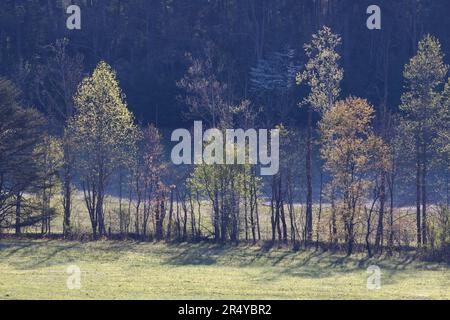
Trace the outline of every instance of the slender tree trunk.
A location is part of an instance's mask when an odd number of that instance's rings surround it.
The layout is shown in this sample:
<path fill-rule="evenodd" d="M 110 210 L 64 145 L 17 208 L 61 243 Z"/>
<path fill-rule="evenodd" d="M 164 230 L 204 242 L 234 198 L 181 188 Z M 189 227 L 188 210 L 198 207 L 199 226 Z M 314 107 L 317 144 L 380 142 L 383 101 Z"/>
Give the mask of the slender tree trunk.
<path fill-rule="evenodd" d="M 423 153 L 422 174 L 422 179 L 421 183 L 422 191 L 421 189 L 422 197 L 422 241 L 423 245 L 427 246 L 427 193 L 426 184 L 427 170 L 426 147 L 424 143 L 423 145 Z"/>
<path fill-rule="evenodd" d="M 196 241 L 197 236 L 195 235 L 197 234 L 196 229 L 196 225 L 195 210 L 194 203 L 192 198 L 192 194 L 193 193 L 189 192 L 189 209 L 190 215 L 191 233 L 191 239 L 192 241 Z"/>
<path fill-rule="evenodd" d="M 119 214 L 120 232 L 123 237 L 124 231 L 124 225 L 125 223 L 122 210 L 123 191 L 123 176 L 122 171 L 119 175 Z"/>
<path fill-rule="evenodd" d="M 392 175 L 389 185 L 389 194 L 390 198 L 389 213 L 389 242 L 388 244 L 389 250 L 392 250 L 394 242 L 394 219 L 393 215 L 394 205 L 394 178 Z"/>
<path fill-rule="evenodd" d="M 139 200 L 137 200 L 138 202 L 135 209 L 136 209 L 135 214 L 135 232 L 137 237 L 139 237 L 140 233 L 140 223 L 139 206 Z M 140 197 L 136 194 L 138 198 Z M 137 193 L 139 192 L 138 190 Z"/>
<path fill-rule="evenodd" d="M 254 197 L 255 197 L 253 188 L 251 183 L 250 188 L 250 222 L 252 237 L 253 244 L 257 243 L 256 242 L 256 228 L 254 216 L 255 206 Z"/>
<path fill-rule="evenodd" d="M 249 240 L 248 213 L 248 198 L 247 181 L 247 177 L 245 167 L 244 168 L 244 218 L 245 236 L 245 240 L 247 241 Z"/>
<path fill-rule="evenodd" d="M 160 197 L 158 193 L 156 201 L 155 215 L 154 213 L 155 219 L 155 235 L 156 241 L 161 241 L 163 237 L 162 223 L 161 219 L 160 204 Z"/>
<path fill-rule="evenodd" d="M 317 222 L 316 239 L 316 249 L 320 248 L 319 247 L 320 237 L 320 227 L 322 211 L 323 185 L 323 173 L 321 169 L 320 176 L 320 185 L 319 204 L 319 209 Z"/>
<path fill-rule="evenodd" d="M 21 233 L 21 208 L 22 196 L 20 192 L 16 194 L 16 201 L 15 220 L 15 233 L 16 235 L 20 235 Z"/>
<path fill-rule="evenodd" d="M 258 194 L 256 178 L 256 168 L 253 168 L 253 170 L 254 170 L 252 175 L 253 179 L 254 197 L 254 206 L 255 210 L 256 224 L 258 236 L 258 241 L 262 240 L 261 239 L 261 233 L 260 224 L 259 213 L 258 198 Z"/>
<path fill-rule="evenodd" d="M 200 239 L 202 234 L 201 227 L 201 220 L 202 216 L 201 211 L 201 203 L 198 190 L 196 190 L 196 198 L 198 210 L 198 221 L 197 234 L 197 238 Z"/>
<path fill-rule="evenodd" d="M 276 193 L 275 186 L 275 177 L 273 177 L 272 180 L 272 187 L 271 206 L 271 219 L 272 237 L 272 243 L 274 243 L 276 239 L 276 229 L 275 210 L 275 191 Z"/>
<path fill-rule="evenodd" d="M 417 221 L 416 219 L 417 225 L 417 245 L 419 248 L 422 244 L 421 218 L 421 191 L 422 193 L 421 186 L 421 166 L 419 148 L 419 144 L 417 141 L 416 149 L 417 147 L 416 153 L 417 151 L 416 168 L 416 215 Z"/>
<path fill-rule="evenodd" d="M 220 234 L 220 215 L 219 198 L 218 191 L 216 187 L 215 186 L 214 195 L 213 207 L 214 221 L 214 237 L 216 242 L 219 243 L 221 235 Z"/>
<path fill-rule="evenodd" d="M 183 225 L 183 235 L 182 237 L 183 241 L 187 241 L 188 239 L 187 229 L 188 219 L 188 212 L 185 195 L 184 195 L 182 200 L 182 209 L 184 214 Z"/>
<path fill-rule="evenodd" d="M 308 109 L 307 137 L 306 156 L 306 180 L 307 184 L 306 211 L 306 241 L 307 243 L 312 241 L 313 234 L 312 215 L 312 208 L 313 204 L 312 195 L 313 191 L 312 186 L 312 111 L 310 106 Z"/>
<path fill-rule="evenodd" d="M 371 221 L 372 211 L 371 209 L 369 213 L 366 207 L 364 207 L 367 218 L 366 233 L 365 239 L 367 252 L 369 257 L 372 257 L 372 253 L 370 241 L 371 227 Z"/>
<path fill-rule="evenodd" d="M 98 222 L 98 228 L 99 236 L 101 237 L 105 235 L 106 235 L 106 231 L 104 223 L 103 204 L 104 200 L 104 196 L 103 192 L 99 193 L 96 209 L 96 213 Z"/>
<path fill-rule="evenodd" d="M 381 174 L 380 195 L 380 204 L 377 230 L 375 243 L 376 251 L 379 252 L 383 245 L 384 222 L 385 207 L 386 193 L 386 175 L 384 171 Z"/>
<path fill-rule="evenodd" d="M 331 209 L 332 213 L 331 220 L 331 237 L 332 237 L 331 241 L 333 246 L 336 246 L 337 242 L 337 229 L 336 212 L 335 193 L 334 186 L 332 187 L 331 196 Z"/>
<path fill-rule="evenodd" d="M 170 199 L 169 213 L 167 229 L 167 235 L 166 237 L 169 242 L 171 239 L 172 222 L 173 216 L 173 208 L 174 192 L 173 188 L 171 188 Z"/>
<path fill-rule="evenodd" d="M 283 239 L 282 237 L 284 243 L 287 243 L 287 227 L 284 209 L 284 196 L 282 188 L 282 176 L 280 173 L 279 177 L 278 186 L 278 195 L 279 199 L 278 202 L 280 219 L 281 221 L 282 227 Z"/>
<path fill-rule="evenodd" d="M 71 201 L 72 195 L 72 170 L 70 150 L 69 146 L 65 142 L 64 151 L 64 160 L 63 187 L 64 190 L 63 201 L 64 214 L 63 229 L 64 236 L 66 237 L 70 235 L 70 224 L 72 205 Z"/>
<path fill-rule="evenodd" d="M 226 209 L 226 202 L 225 204 L 226 198 L 226 192 L 224 189 L 224 182 L 222 182 L 222 187 L 220 193 L 220 204 L 221 232 L 221 242 L 223 245 L 226 241 L 227 237 L 228 217 L 229 213 Z"/>
<path fill-rule="evenodd" d="M 176 193 L 176 224 L 177 236 L 177 240 L 180 240 L 181 238 L 181 221 L 180 212 L 180 200 L 178 190 Z"/>
<path fill-rule="evenodd" d="M 48 225 L 46 214 L 47 213 L 46 202 L 46 188 L 44 187 L 42 191 L 43 195 L 42 196 L 42 204 L 41 213 L 42 217 L 41 230 L 41 234 L 42 236 L 46 234 L 47 233 Z"/>

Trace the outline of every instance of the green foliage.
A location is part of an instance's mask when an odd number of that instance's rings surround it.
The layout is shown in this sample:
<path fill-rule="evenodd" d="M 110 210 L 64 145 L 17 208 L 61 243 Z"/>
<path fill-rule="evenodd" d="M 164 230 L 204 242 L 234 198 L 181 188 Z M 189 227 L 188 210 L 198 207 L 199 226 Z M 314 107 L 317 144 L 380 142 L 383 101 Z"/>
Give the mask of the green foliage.
<path fill-rule="evenodd" d="M 444 62 L 444 57 L 439 41 L 432 36 L 428 35 L 419 42 L 418 52 L 405 67 L 404 76 L 406 83 L 406 92 L 402 95 L 400 108 L 404 113 L 406 128 L 411 134 L 415 136 L 419 144 L 424 144 L 430 153 L 435 153 L 438 140 L 446 137 L 448 142 L 449 129 L 448 125 L 449 113 L 448 108 L 449 104 L 443 87 L 449 68 Z M 441 140 L 441 145 L 444 149 L 448 148 L 445 143 Z"/>
<path fill-rule="evenodd" d="M 39 209 L 42 222 L 42 233 L 50 232 L 51 228 L 51 221 L 58 211 L 51 204 L 53 197 L 61 191 L 61 183 L 60 174 L 63 167 L 63 157 L 64 159 L 62 144 L 60 139 L 48 135 L 44 135 L 43 140 L 33 149 L 33 158 L 38 170 L 39 177 L 37 182 L 34 187 L 38 200 L 37 206 Z"/>
<path fill-rule="evenodd" d="M 74 117 L 70 120 L 69 130 L 75 151 L 78 155 L 78 167 L 84 173 L 103 173 L 105 178 L 111 175 L 114 169 L 130 160 L 135 153 L 137 132 L 132 113 L 128 110 L 125 100 L 125 96 L 122 92 L 116 79 L 116 74 L 109 65 L 104 62 L 100 62 L 91 77 L 84 78 L 74 99 L 76 108 Z"/>
<path fill-rule="evenodd" d="M 12 214 L 11 210 L 16 204 L 17 196 L 29 190 L 39 179 L 39 172 L 38 167 L 33 158 L 33 152 L 34 148 L 41 140 L 45 122 L 42 116 L 34 109 L 25 109 L 19 105 L 19 93 L 15 86 L 8 80 L 0 79 L 0 176 L 0 228 L 11 224 L 10 216 Z"/>
<path fill-rule="evenodd" d="M 308 85 L 311 91 L 308 97 L 304 100 L 302 104 L 308 104 L 316 111 L 322 113 L 326 112 L 338 98 L 340 93 L 340 84 L 344 75 L 343 69 L 339 67 L 338 63 L 340 59 L 340 55 L 336 51 L 337 47 L 341 44 L 341 39 L 339 35 L 334 34 L 330 28 L 324 26 L 318 33 L 313 35 L 311 43 L 305 44 L 304 48 L 306 55 L 309 59 L 305 67 L 306 70 L 297 74 L 297 84 L 300 85 L 304 83 Z"/>
<path fill-rule="evenodd" d="M 39 170 L 40 175 L 42 179 L 42 183 L 41 187 L 46 188 L 51 188 L 55 187 L 58 189 L 60 185 L 59 173 L 63 165 L 63 154 L 62 143 L 59 138 L 47 135 L 44 135 L 41 142 L 37 144 L 33 151 L 33 158 Z"/>
<path fill-rule="evenodd" d="M 124 96 L 116 79 L 116 74 L 106 62 L 100 62 L 93 74 L 82 81 L 74 98 L 75 104 L 75 113 L 68 126 L 68 134 L 72 147 L 72 151 L 76 156 L 76 166 L 81 177 L 87 207 L 91 218 L 94 236 L 98 225 L 100 234 L 105 234 L 103 207 L 103 202 L 107 186 L 116 170 L 130 165 L 137 159 L 137 144 L 140 134 L 135 125 L 133 115 L 127 108 Z"/>

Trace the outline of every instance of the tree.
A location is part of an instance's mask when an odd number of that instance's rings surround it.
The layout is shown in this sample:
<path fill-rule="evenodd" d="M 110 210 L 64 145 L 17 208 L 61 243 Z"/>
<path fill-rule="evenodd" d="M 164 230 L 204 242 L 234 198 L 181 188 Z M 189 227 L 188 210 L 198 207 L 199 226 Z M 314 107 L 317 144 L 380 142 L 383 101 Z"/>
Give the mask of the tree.
<path fill-rule="evenodd" d="M 34 191 L 40 197 L 39 202 L 41 209 L 42 221 L 41 234 L 49 234 L 51 231 L 51 221 L 55 214 L 55 210 L 51 206 L 51 201 L 60 188 L 60 182 L 59 175 L 60 171 L 63 166 L 64 156 L 62 145 L 60 139 L 47 135 L 45 135 L 42 140 L 33 150 L 33 158 L 38 170 L 38 180 L 35 184 Z"/>
<path fill-rule="evenodd" d="M 45 123 L 43 117 L 35 109 L 25 109 L 19 105 L 19 92 L 16 88 L 13 83 L 7 80 L 0 79 L 0 195 L 0 228 L 4 227 L 15 226 L 16 233 L 21 233 L 21 226 L 26 224 L 21 214 L 23 195 L 38 179 L 38 169 L 33 158 L 33 150 L 37 144 L 41 139 Z M 13 222 L 12 217 L 15 213 L 15 221 Z"/>
<path fill-rule="evenodd" d="M 227 86 L 216 79 L 214 72 L 213 62 L 208 49 L 206 53 L 206 58 L 202 59 L 193 58 L 190 54 L 185 55 L 190 64 L 186 75 L 176 84 L 179 88 L 184 89 L 187 94 L 183 100 L 189 108 L 189 117 L 196 117 L 206 121 L 209 126 L 213 128 L 217 127 L 221 121 L 228 119 L 230 108 L 229 104 L 225 101 Z"/>
<path fill-rule="evenodd" d="M 343 101 L 339 101 L 325 112 L 319 125 L 322 141 L 321 155 L 325 162 L 325 169 L 332 175 L 332 183 L 340 200 L 338 206 L 343 222 L 348 254 L 352 254 L 355 238 L 355 226 L 362 216 L 362 209 L 373 179 L 371 175 L 381 168 L 387 166 L 387 149 L 381 138 L 374 135 L 371 124 L 374 109 L 366 100 L 350 97 Z"/>
<path fill-rule="evenodd" d="M 71 151 L 70 137 L 65 132 L 69 119 L 72 117 L 74 110 L 74 104 L 73 97 L 77 91 L 77 87 L 83 76 L 83 57 L 80 53 L 73 56 L 69 54 L 69 40 L 65 38 L 56 40 L 55 44 L 50 45 L 46 47 L 49 52 L 49 58 L 37 66 L 34 81 L 29 81 L 32 85 L 32 95 L 40 105 L 47 115 L 54 134 L 63 135 L 62 145 L 64 154 L 63 163 L 61 170 L 61 178 L 63 185 L 63 205 L 64 211 L 63 228 L 65 237 L 70 234 L 70 222 L 72 207 L 72 185 L 74 160 L 74 156 Z"/>
<path fill-rule="evenodd" d="M 77 168 L 79 172 L 83 189 L 86 206 L 90 216 L 94 238 L 97 238 L 97 232 L 101 236 L 106 233 L 103 210 L 104 200 L 106 189 L 114 171 L 136 154 L 137 129 L 134 123 L 134 118 L 127 108 L 125 97 L 120 88 L 114 71 L 107 63 L 102 61 L 98 65 L 91 76 L 83 80 L 74 99 L 75 103 L 75 114 L 69 122 L 69 133 L 77 159 Z"/>
<path fill-rule="evenodd" d="M 135 201 L 136 207 L 136 232 L 139 236 L 139 224 L 140 208 L 143 201 L 144 205 L 142 219 L 142 233 L 145 238 L 147 236 L 149 219 L 152 209 L 154 213 L 155 235 L 157 240 L 162 240 L 163 236 L 163 228 L 165 216 L 165 210 L 162 210 L 161 202 L 164 197 L 165 186 L 162 180 L 162 176 L 166 168 L 166 165 L 163 160 L 164 153 L 164 149 L 161 143 L 162 138 L 158 129 L 152 123 L 145 128 L 140 136 L 139 150 L 137 154 L 136 160 L 132 168 L 132 174 L 135 193 L 136 197 Z"/>
<path fill-rule="evenodd" d="M 417 246 L 427 245 L 427 189 L 428 185 L 427 177 L 433 158 L 436 154 L 440 129 L 448 126 L 448 117 L 445 116 L 447 105 L 444 100 L 443 87 L 449 68 L 444 62 L 442 50 L 439 41 L 431 35 L 426 35 L 419 43 L 417 53 L 404 68 L 404 76 L 406 83 L 406 90 L 401 98 L 402 103 L 399 109 L 403 111 L 408 130 L 415 138 L 413 149 L 416 157 L 416 206 L 417 228 Z"/>
<path fill-rule="evenodd" d="M 308 242 L 312 241 L 313 231 L 313 221 L 312 209 L 313 205 L 312 168 L 312 111 L 318 112 L 322 115 L 331 108 L 339 96 L 340 92 L 340 83 L 343 78 L 343 69 L 339 67 L 338 63 L 340 56 L 336 51 L 337 47 L 341 44 L 341 39 L 338 35 L 334 34 L 330 28 L 324 26 L 318 33 L 313 35 L 310 43 L 304 45 L 306 55 L 309 59 L 303 72 L 297 74 L 297 85 L 307 84 L 310 89 L 310 95 L 301 102 L 299 106 L 306 106 L 308 118 L 307 127 L 306 164 L 306 180 L 307 184 L 306 211 L 306 239 Z"/>

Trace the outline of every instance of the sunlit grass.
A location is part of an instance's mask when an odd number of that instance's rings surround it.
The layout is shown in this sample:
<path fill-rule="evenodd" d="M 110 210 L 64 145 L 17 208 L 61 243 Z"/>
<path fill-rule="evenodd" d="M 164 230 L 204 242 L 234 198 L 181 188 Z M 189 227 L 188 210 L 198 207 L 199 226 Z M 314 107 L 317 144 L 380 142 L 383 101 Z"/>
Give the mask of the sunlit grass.
<path fill-rule="evenodd" d="M 126 242 L 90 242 L 86 243 L 39 240 L 0 240 L 0 299 L 316 299 L 450 299 L 450 268 L 446 265 L 433 264 L 415 261 L 412 257 L 382 258 L 366 261 L 363 255 L 347 258 L 343 255 L 311 251 L 294 253 L 286 249 L 266 249 L 258 247 L 221 247 L 209 244 L 184 244 L 174 245 Z M 368 275 L 367 266 L 377 264 L 382 270 L 381 290 L 368 290 L 366 284 Z M 66 271 L 69 264 L 81 267 L 81 290 L 68 290 L 66 282 L 68 275 Z"/>

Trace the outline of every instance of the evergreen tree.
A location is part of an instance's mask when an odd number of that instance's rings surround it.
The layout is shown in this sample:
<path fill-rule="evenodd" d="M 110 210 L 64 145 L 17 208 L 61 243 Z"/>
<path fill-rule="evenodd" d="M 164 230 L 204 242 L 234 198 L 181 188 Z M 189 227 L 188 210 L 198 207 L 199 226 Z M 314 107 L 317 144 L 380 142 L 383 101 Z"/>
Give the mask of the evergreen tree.
<path fill-rule="evenodd" d="M 427 244 L 427 219 L 428 183 L 427 178 L 433 158 L 438 150 L 438 138 L 442 128 L 448 128 L 448 117 L 445 116 L 448 106 L 445 102 L 443 88 L 449 68 L 444 62 L 444 57 L 440 43 L 435 37 L 427 34 L 419 43 L 417 53 L 404 68 L 404 76 L 406 83 L 405 92 L 401 98 L 402 103 L 400 108 L 404 113 L 404 119 L 408 130 L 414 137 L 414 150 L 416 166 L 416 205 L 417 227 L 417 242 L 418 246 Z"/>

